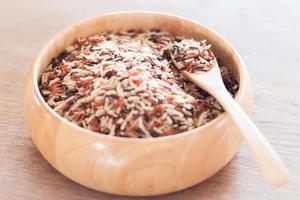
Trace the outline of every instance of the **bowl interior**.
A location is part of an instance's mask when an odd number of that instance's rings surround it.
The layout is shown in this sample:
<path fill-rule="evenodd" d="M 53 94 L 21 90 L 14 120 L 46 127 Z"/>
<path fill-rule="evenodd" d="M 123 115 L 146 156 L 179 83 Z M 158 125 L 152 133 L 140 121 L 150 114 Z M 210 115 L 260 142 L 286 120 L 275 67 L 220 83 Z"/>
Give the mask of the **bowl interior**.
<path fill-rule="evenodd" d="M 93 35 L 108 31 L 125 31 L 129 29 L 142 29 L 146 30 L 154 28 L 158 28 L 176 35 L 191 38 L 198 40 L 207 39 L 208 43 L 212 44 L 212 49 L 215 55 L 222 60 L 222 63 L 231 70 L 239 81 L 239 90 L 235 98 L 238 102 L 241 95 L 245 90 L 245 81 L 244 79 L 246 71 L 239 57 L 233 48 L 217 34 L 206 27 L 187 19 L 166 14 L 145 12 L 125 12 L 123 13 L 116 13 L 92 18 L 78 23 L 64 30 L 53 37 L 42 50 L 34 64 L 33 69 L 33 76 L 35 91 L 39 99 L 42 104 L 47 104 L 43 99 L 39 91 L 38 84 L 40 77 L 44 70 L 48 65 L 52 58 L 58 55 L 67 47 L 73 44 L 77 38 L 90 36 Z M 221 114 L 220 116 L 205 125 L 210 124 L 222 116 Z"/>

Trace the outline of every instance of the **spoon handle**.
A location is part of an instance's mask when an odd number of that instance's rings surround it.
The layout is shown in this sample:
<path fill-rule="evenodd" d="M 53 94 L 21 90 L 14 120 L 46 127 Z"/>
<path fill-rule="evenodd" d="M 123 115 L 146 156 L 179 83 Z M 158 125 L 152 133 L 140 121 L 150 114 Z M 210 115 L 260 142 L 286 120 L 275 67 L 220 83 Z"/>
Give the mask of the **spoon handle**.
<path fill-rule="evenodd" d="M 242 109 L 235 101 L 225 89 L 225 86 L 223 90 L 215 90 L 214 94 L 213 94 L 223 107 L 230 115 L 236 124 L 240 128 L 240 132 L 253 157 L 256 161 L 263 174 L 270 184 L 275 186 L 279 186 L 287 183 L 288 179 L 288 172 L 286 168 L 282 162 L 277 154 L 263 135 L 253 122 Z"/>

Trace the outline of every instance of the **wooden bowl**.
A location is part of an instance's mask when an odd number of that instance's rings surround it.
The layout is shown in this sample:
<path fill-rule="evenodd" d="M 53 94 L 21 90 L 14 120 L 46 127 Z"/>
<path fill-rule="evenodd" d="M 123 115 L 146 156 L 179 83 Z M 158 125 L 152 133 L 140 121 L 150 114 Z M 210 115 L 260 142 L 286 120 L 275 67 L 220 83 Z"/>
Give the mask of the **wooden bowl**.
<path fill-rule="evenodd" d="M 160 13 L 140 12 L 122 12 L 96 17 L 83 21 L 64 30 L 53 37 L 43 48 L 36 59 L 28 74 L 25 89 L 25 113 L 30 133 L 33 141 L 41 153 L 50 164 L 64 175 L 81 184 L 93 189 L 114 194 L 137 196 L 157 195 L 181 190 L 192 186 L 206 179 L 217 172 L 230 161 L 239 148 L 241 140 L 236 127 L 225 112 L 212 121 L 198 128 L 177 135 L 145 139 L 123 138 L 101 134 L 76 126 L 54 112 L 45 102 L 38 89 L 38 81 L 42 73 L 52 58 L 56 56 L 75 41 L 79 37 L 84 37 L 107 31 L 118 31 L 136 28 L 148 29 L 153 28 L 158 28 L 171 33 L 196 39 L 206 38 L 213 46 L 213 51 L 235 74 L 238 78 L 240 87 L 236 99 L 248 114 L 251 110 L 252 94 L 249 79 L 245 66 L 236 51 L 220 36 L 206 27 L 190 20 L 175 16 Z"/>

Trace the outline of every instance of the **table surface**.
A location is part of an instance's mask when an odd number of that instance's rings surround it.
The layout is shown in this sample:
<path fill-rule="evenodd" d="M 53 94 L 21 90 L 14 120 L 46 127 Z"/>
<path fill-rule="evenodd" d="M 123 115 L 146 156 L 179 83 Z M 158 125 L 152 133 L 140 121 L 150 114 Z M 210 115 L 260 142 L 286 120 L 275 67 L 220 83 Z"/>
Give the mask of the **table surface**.
<path fill-rule="evenodd" d="M 29 137 L 23 115 L 23 85 L 27 68 L 33 61 L 43 44 L 54 34 L 63 28 L 82 19 L 112 11 L 129 10 L 147 10 L 167 12 L 187 17 L 207 25 L 225 37 L 240 53 L 243 58 L 250 73 L 254 90 L 254 108 L 253 119 L 286 163 L 291 172 L 291 182 L 284 188 L 272 188 L 263 179 L 254 162 L 243 145 L 238 153 L 230 163 L 218 173 L 206 181 L 193 187 L 177 193 L 157 197 L 154 199 L 244 199 L 299 199 L 300 193 L 300 93 L 299 69 L 300 57 L 300 2 L 287 0 L 275 2 L 255 0 L 251 1 L 227 1 L 195 0 L 173 1 L 169 0 L 137 1 L 102 1 L 98 0 L 64 1 L 55 0 L 49 1 L 30 0 L 22 1 L 12 0 L 8 1 L 0 0 L 0 15 L 0 186 L 0 199 L 6 200 L 23 199 L 62 199 L 66 200 L 89 199 L 129 199 L 131 198 L 111 195 L 91 190 L 69 180 L 50 166 L 37 150 Z"/>

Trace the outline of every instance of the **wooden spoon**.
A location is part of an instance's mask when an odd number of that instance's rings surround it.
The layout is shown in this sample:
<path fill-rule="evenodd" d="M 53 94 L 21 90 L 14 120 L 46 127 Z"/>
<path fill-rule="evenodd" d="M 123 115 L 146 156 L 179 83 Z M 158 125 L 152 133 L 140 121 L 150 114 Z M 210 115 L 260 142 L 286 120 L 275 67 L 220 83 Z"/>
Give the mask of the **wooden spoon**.
<path fill-rule="evenodd" d="M 179 69 L 184 76 L 196 85 L 209 93 L 216 98 L 218 102 L 222 105 L 223 109 L 229 114 L 239 128 L 240 129 L 240 133 L 244 139 L 253 157 L 256 161 L 262 172 L 264 176 L 271 185 L 277 186 L 284 185 L 288 180 L 288 172 L 286 168 L 282 162 L 277 154 L 266 139 L 253 122 L 246 114 L 232 97 L 225 87 L 222 79 L 217 60 L 214 57 L 214 64 L 210 70 L 206 72 L 196 73 L 192 73 L 185 70 L 181 70 L 179 63 L 175 61 L 174 57 L 170 51 L 170 55 L 173 62 L 177 69 Z"/>

